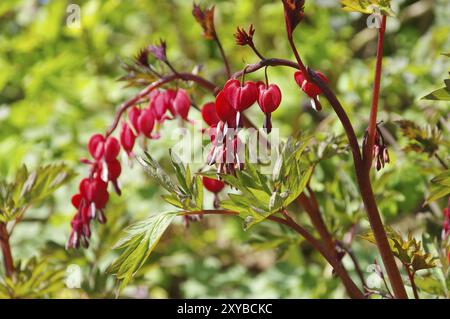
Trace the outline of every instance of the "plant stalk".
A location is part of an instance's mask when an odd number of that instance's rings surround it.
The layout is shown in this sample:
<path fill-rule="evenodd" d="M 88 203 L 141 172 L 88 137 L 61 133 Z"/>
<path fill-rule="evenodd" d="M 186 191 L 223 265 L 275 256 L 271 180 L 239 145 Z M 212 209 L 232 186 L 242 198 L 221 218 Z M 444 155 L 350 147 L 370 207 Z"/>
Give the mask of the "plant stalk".
<path fill-rule="evenodd" d="M 381 78 L 382 68 L 383 52 L 384 40 L 384 36 L 386 28 L 386 18 L 383 14 L 380 28 L 378 30 L 378 41 L 377 48 L 376 65 L 375 70 L 373 91 L 372 102 L 369 121 L 367 143 L 365 149 L 363 150 L 365 165 L 369 171 L 372 164 L 373 158 L 373 149 L 375 141 L 378 108 Z"/>
<path fill-rule="evenodd" d="M 0 244 L 3 256 L 4 262 L 5 272 L 7 277 L 12 277 L 12 276 L 14 272 L 14 263 L 11 250 L 9 239 L 9 235 L 5 223 L 0 223 Z"/>
<path fill-rule="evenodd" d="M 347 135 L 352 153 L 357 180 L 360 191 L 366 210 L 370 224 L 376 240 L 377 246 L 393 288 L 395 297 L 401 299 L 408 299 L 403 281 L 391 250 L 375 199 L 372 188 L 369 172 L 365 166 L 365 162 L 362 160 L 357 138 L 352 125 L 345 111 L 335 95 L 327 85 L 311 70 L 309 70 L 312 79 L 319 87 L 327 99 L 337 115 L 342 124 Z"/>

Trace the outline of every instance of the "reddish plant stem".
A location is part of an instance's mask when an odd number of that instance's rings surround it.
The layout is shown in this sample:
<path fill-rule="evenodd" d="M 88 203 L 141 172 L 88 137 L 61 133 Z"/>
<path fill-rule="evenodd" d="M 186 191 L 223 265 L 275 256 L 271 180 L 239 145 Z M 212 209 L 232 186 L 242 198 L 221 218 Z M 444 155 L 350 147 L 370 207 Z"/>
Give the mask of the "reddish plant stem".
<path fill-rule="evenodd" d="M 377 246 L 381 256 L 389 278 L 391 282 L 394 292 L 396 298 L 407 299 L 406 291 L 398 268 L 391 250 L 375 199 L 372 188 L 369 172 L 366 168 L 361 156 L 360 150 L 354 130 L 348 117 L 345 111 L 335 95 L 325 83 L 316 75 L 314 71 L 309 70 L 312 79 L 319 87 L 327 99 L 337 115 L 343 126 L 349 141 L 352 152 L 357 180 L 361 195 L 365 206 L 369 221 L 377 243 Z"/>
<path fill-rule="evenodd" d="M 293 40 L 293 37 L 288 35 L 288 40 L 295 57 L 299 67 L 301 71 L 305 77 L 309 82 L 310 78 L 310 77 L 306 68 L 302 61 L 301 57 L 300 56 Z"/>
<path fill-rule="evenodd" d="M 253 42 L 252 40 L 248 45 L 253 51 L 261 60 L 265 60 L 265 58 L 257 49 L 254 43 Z"/>
<path fill-rule="evenodd" d="M 333 268 L 335 272 L 340 278 L 344 285 L 350 297 L 356 299 L 363 299 L 365 298 L 363 294 L 348 274 L 346 270 L 341 263 L 336 257 L 333 253 L 329 253 L 316 239 L 298 224 L 284 211 L 283 214 L 285 218 L 286 223 L 280 221 L 282 223 L 290 227 L 297 232 L 302 236 L 312 245 L 317 249 Z M 315 241 L 319 244 L 314 244 Z"/>
<path fill-rule="evenodd" d="M 348 293 L 351 298 L 360 299 L 364 298 L 363 294 L 356 285 L 339 262 L 325 250 L 321 242 L 320 242 L 315 238 L 305 229 L 299 225 L 285 212 L 283 212 L 285 219 L 271 215 L 267 219 L 289 227 L 298 233 L 322 255 L 333 268 L 338 276 L 340 277 Z M 205 210 L 201 211 L 180 212 L 180 215 L 205 215 L 209 214 L 216 215 L 227 215 L 236 216 L 240 214 L 237 212 L 225 210 Z"/>
<path fill-rule="evenodd" d="M 0 244 L 3 256 L 6 276 L 10 277 L 13 275 L 14 271 L 14 263 L 11 251 L 11 249 L 9 241 L 9 235 L 5 223 L 0 223 Z"/>
<path fill-rule="evenodd" d="M 214 36 L 214 40 L 215 40 L 219 49 L 224 63 L 227 76 L 227 78 L 230 78 L 231 76 L 231 70 L 229 62 L 222 45 L 220 40 L 216 33 Z"/>
<path fill-rule="evenodd" d="M 358 261 L 351 248 L 347 247 L 344 245 L 341 246 L 349 256 L 353 263 L 357 274 L 360 279 L 362 286 L 365 287 L 366 285 L 365 278 Z"/>
<path fill-rule="evenodd" d="M 378 40 L 376 62 L 373 91 L 372 102 L 369 121 L 368 132 L 368 136 L 366 146 L 363 151 L 363 155 L 366 168 L 370 170 L 373 158 L 373 149 L 375 141 L 378 107 L 380 88 L 382 68 L 383 52 L 384 36 L 386 28 L 386 17 L 383 14 L 380 28 L 378 30 Z"/>
<path fill-rule="evenodd" d="M 417 287 L 415 283 L 414 276 L 415 275 L 413 271 L 411 271 L 408 265 L 404 264 L 403 265 L 407 273 L 411 284 L 411 288 L 412 288 L 415 299 L 420 299 L 419 296 L 417 289 Z"/>
<path fill-rule="evenodd" d="M 337 257 L 335 248 L 334 241 L 328 230 L 326 226 L 319 210 L 315 206 L 305 193 L 301 193 L 298 198 L 299 203 L 305 210 L 311 222 L 318 232 L 323 241 L 328 252 L 335 257 Z"/>
<path fill-rule="evenodd" d="M 238 78 L 242 76 L 245 71 L 246 74 L 251 73 L 252 73 L 258 70 L 267 66 L 285 66 L 297 69 L 299 69 L 299 67 L 297 63 L 288 60 L 275 58 L 269 58 L 260 61 L 256 63 L 248 65 L 242 70 L 237 72 L 232 75 L 232 78 Z"/>

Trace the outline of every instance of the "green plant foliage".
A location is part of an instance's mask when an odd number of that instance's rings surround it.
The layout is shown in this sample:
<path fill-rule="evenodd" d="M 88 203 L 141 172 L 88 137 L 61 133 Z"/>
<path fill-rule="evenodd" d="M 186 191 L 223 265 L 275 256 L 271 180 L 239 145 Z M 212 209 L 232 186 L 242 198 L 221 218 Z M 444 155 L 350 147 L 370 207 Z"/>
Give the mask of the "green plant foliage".
<path fill-rule="evenodd" d="M 201 210 L 203 205 L 203 186 L 201 182 L 201 178 L 197 176 L 192 177 L 190 171 L 189 165 L 185 166 L 183 164 L 175 153 L 171 152 L 171 160 L 172 166 L 175 171 L 179 185 L 176 185 L 171 178 L 162 168 L 159 163 L 152 158 L 150 154 L 146 152 L 145 155 L 145 159 L 141 157 L 137 157 L 138 161 L 147 173 L 171 194 L 167 195 L 163 195 L 162 199 L 174 206 L 190 211 L 197 210 Z"/>
<path fill-rule="evenodd" d="M 408 145 L 405 149 L 405 151 L 413 151 L 419 153 L 426 153 L 431 157 L 436 153 L 443 142 L 442 134 L 437 127 L 425 126 L 427 127 L 421 127 L 413 122 L 408 120 L 401 120 L 396 122 L 400 127 L 404 136 L 408 139 Z"/>
<path fill-rule="evenodd" d="M 429 197 L 426 199 L 427 203 L 429 203 L 437 200 L 449 194 L 450 194 L 450 170 L 447 170 L 435 177 L 431 180 L 432 186 Z"/>
<path fill-rule="evenodd" d="M 162 213 L 130 226 L 126 230 L 125 228 L 126 235 L 119 240 L 114 246 L 115 249 L 125 249 L 119 257 L 107 270 L 110 273 L 116 275 L 117 279 L 121 281 L 121 286 L 122 288 L 126 286 L 135 274 L 142 266 L 156 246 L 161 237 L 172 221 L 177 214 L 173 212 L 166 213 Z"/>
<path fill-rule="evenodd" d="M 87 177 L 87 167 L 78 160 L 88 157 L 86 144 L 92 134 L 106 132 L 119 106 L 156 78 L 156 73 L 167 73 L 169 69 L 148 52 L 149 45 L 158 44 L 161 38 L 167 42 L 167 55 L 177 71 L 198 73 L 221 87 L 226 81 L 221 54 L 213 41 L 203 41 L 201 28 L 192 17 L 192 1 L 108 1 L 92 0 L 74 1 L 81 6 L 81 29 L 66 25 L 68 1 L 1 0 L 0 9 L 0 222 L 7 222 L 16 271 L 15 278 L 7 278 L 0 255 L 0 298 L 114 298 L 116 277 L 104 270 L 131 247 L 143 243 L 136 255 L 126 255 L 122 281 L 130 280 L 120 294 L 126 298 L 346 298 L 340 281 L 326 268 L 324 259 L 304 241 L 284 227 L 271 222 L 260 223 L 249 231 L 243 231 L 241 218 L 204 216 L 200 222 L 190 222 L 188 230 L 174 218 L 148 259 L 144 261 L 150 242 L 144 239 L 154 227 L 147 223 L 126 248 L 110 249 L 128 225 L 160 216 L 162 226 L 172 218 L 160 212 L 176 211 L 180 214 L 213 207 L 213 195 L 204 190 L 197 172 L 206 170 L 203 164 L 177 165 L 176 156 L 166 151 L 174 145 L 169 133 L 180 124 L 173 120 L 161 131 L 161 139 L 135 143 L 136 154 L 143 148 L 152 156 L 142 155 L 128 167 L 123 160 L 121 180 L 122 196 L 111 195 L 105 213 L 106 225 L 93 224 L 91 243 L 88 250 L 64 250 L 70 231 L 70 221 L 76 210 L 70 204 L 70 196 L 77 192 L 78 184 L 71 178 L 75 172 Z M 415 276 L 421 298 L 449 298 L 450 279 L 447 252 L 450 243 L 441 240 L 443 217 L 441 213 L 448 200 L 447 172 L 432 155 L 437 154 L 449 166 L 448 83 L 450 36 L 448 0 L 402 0 L 392 1 L 357 0 L 341 2 L 347 10 L 362 13 L 350 14 L 342 9 L 339 1 L 306 1 L 305 16 L 293 38 L 305 65 L 323 72 L 351 120 L 360 144 L 365 132 L 370 111 L 376 50 L 376 30 L 367 29 L 366 19 L 375 11 L 368 9 L 371 4 L 381 7 L 381 14 L 392 14 L 391 5 L 398 15 L 387 20 L 378 120 L 383 121 L 391 162 L 385 169 L 371 176 L 378 205 L 385 222 L 405 235 L 409 229 L 429 235 L 435 250 L 424 252 L 441 257 L 436 267 L 419 271 Z M 349 244 L 363 271 L 379 255 L 356 236 L 368 227 L 343 129 L 326 99 L 320 96 L 323 110 L 317 113 L 311 109 L 308 96 L 302 93 L 293 79 L 293 68 L 269 67 L 269 81 L 280 86 L 283 96 L 282 105 L 272 114 L 273 128 L 279 128 L 282 137 L 303 135 L 311 137 L 290 170 L 300 174 L 288 174 L 283 155 L 278 164 L 278 174 L 300 182 L 314 167 L 308 184 L 315 193 L 326 224 L 336 239 L 355 238 Z M 282 2 L 266 0 L 228 1 L 203 1 L 202 5 L 215 5 L 216 28 L 233 73 L 259 60 L 248 47 L 236 46 L 233 36 L 237 26 L 246 27 L 252 22 L 256 30 L 253 42 L 264 57 L 296 60 L 286 40 Z M 289 185 L 271 175 L 260 176 L 258 165 L 250 165 L 241 175 L 246 180 L 240 189 L 228 187 L 218 195 L 220 204 L 242 212 L 249 225 L 283 207 L 298 192 L 283 192 Z M 83 270 L 81 289 L 71 289 L 62 285 L 61 271 L 73 263 Z M 194 84 L 177 82 L 174 86 L 187 87 L 196 107 L 215 100 L 213 95 Z M 294 220 L 318 237 L 303 209 L 293 201 L 287 208 Z M 33 168 L 62 162 L 68 175 L 61 184 L 50 186 L 58 174 L 54 168 L 42 171 L 39 178 L 33 176 Z M 264 122 L 258 106 L 254 105 L 244 113 L 255 124 Z M 407 119 L 416 125 L 407 125 L 407 134 L 401 134 L 394 123 L 399 119 Z M 257 81 L 265 79 L 262 70 L 246 75 L 246 79 Z M 198 123 L 202 120 L 200 112 L 191 107 L 188 118 Z M 353 279 L 357 278 L 347 255 L 343 260 Z M 147 180 L 143 170 L 155 177 Z M 423 99 L 432 89 L 439 89 Z"/>
<path fill-rule="evenodd" d="M 38 260 L 34 257 L 25 263 L 18 263 L 17 272 L 13 278 L 3 278 L 0 282 L 0 298 L 18 298 L 22 299 L 41 298 L 48 297 L 55 293 L 59 292 L 64 287 L 65 270 L 60 266 L 51 265 L 45 260 Z"/>
<path fill-rule="evenodd" d="M 306 141 L 296 141 L 290 138 L 288 141 L 280 146 L 279 155 L 274 165 L 272 174 L 268 176 L 261 173 L 259 165 L 246 161 L 244 170 L 236 172 L 236 175 L 221 175 L 222 179 L 233 188 L 239 191 L 239 194 L 229 193 L 229 200 L 224 200 L 220 204 L 223 208 L 238 212 L 241 218 L 244 219 L 244 228 L 247 229 L 256 224 L 264 220 L 273 214 L 279 212 L 285 208 L 296 199 L 305 188 L 311 176 L 313 169 L 312 165 L 306 166 L 300 159 L 307 145 Z M 214 178 L 214 173 L 204 174 Z"/>
<path fill-rule="evenodd" d="M 26 209 L 32 205 L 36 205 L 50 195 L 60 187 L 70 181 L 76 175 L 67 166 L 63 164 L 53 165 L 42 166 L 30 173 L 24 164 L 17 172 L 14 182 L 10 183 L 4 181 L 0 181 L 0 221 L 5 223 L 13 220 L 20 216 Z"/>
<path fill-rule="evenodd" d="M 391 250 L 396 257 L 405 265 L 411 268 L 414 272 L 421 270 L 433 268 L 437 266 L 437 258 L 423 250 L 421 241 L 417 241 L 409 231 L 406 241 L 398 232 L 391 228 L 387 228 L 387 235 L 391 246 Z M 361 238 L 370 242 L 376 244 L 375 238 L 373 232 L 369 232 L 361 236 Z"/>

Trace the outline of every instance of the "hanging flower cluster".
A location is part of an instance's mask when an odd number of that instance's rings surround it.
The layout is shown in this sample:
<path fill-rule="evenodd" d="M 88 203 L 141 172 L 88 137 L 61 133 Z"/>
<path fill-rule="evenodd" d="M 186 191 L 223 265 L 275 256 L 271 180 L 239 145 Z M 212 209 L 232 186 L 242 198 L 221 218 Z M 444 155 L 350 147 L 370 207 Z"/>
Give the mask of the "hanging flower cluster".
<path fill-rule="evenodd" d="M 84 247 L 88 247 L 91 234 L 90 225 L 91 220 L 97 219 L 101 223 L 106 223 L 106 218 L 103 211 L 109 199 L 109 194 L 107 188 L 110 182 L 118 194 L 121 192 L 116 179 L 121 175 L 121 165 L 117 158 L 120 151 L 120 145 L 118 140 L 114 137 L 105 138 L 103 135 L 95 134 L 91 138 L 88 144 L 88 150 L 93 160 L 82 159 L 84 163 L 91 165 L 90 176 L 81 180 L 78 193 L 72 197 L 72 204 L 78 210 L 71 222 L 72 229 L 67 246 L 69 248 L 78 248 L 81 243 Z"/>
<path fill-rule="evenodd" d="M 118 159 L 121 147 L 129 157 L 133 156 L 133 150 L 137 136 L 152 139 L 159 138 L 159 128 L 164 121 L 179 118 L 187 122 L 191 103 L 186 91 L 182 89 L 153 90 L 148 99 L 148 106 L 142 109 L 136 106 L 131 107 L 128 113 L 128 122 L 124 121 L 121 126 L 120 141 L 115 137 L 96 134 L 91 137 L 88 144 L 88 151 L 93 159 L 81 159 L 82 162 L 91 166 L 89 177 L 82 179 L 79 185 L 79 192 L 72 197 L 72 204 L 78 210 L 71 222 L 72 230 L 66 248 L 77 248 L 81 245 L 88 247 L 91 234 L 90 221 L 97 219 L 101 224 L 106 222 L 104 210 L 109 199 L 108 185 L 111 184 L 117 194 L 122 194 L 117 180 L 121 173 L 121 164 Z"/>
<path fill-rule="evenodd" d="M 218 164 L 218 173 L 230 173 L 234 174 L 236 169 L 242 169 L 243 165 L 241 161 L 240 154 L 242 150 L 242 143 L 238 136 L 239 129 L 243 128 L 243 123 L 241 113 L 257 102 L 266 116 L 264 127 L 269 134 L 272 128 L 271 121 L 271 113 L 277 109 L 281 102 L 282 97 L 281 92 L 278 86 L 274 84 L 269 85 L 262 82 L 244 81 L 240 81 L 236 79 L 230 79 L 226 83 L 221 91 L 217 94 L 215 103 L 210 102 L 204 105 L 202 109 L 202 115 L 205 122 L 210 126 L 207 131 L 211 139 L 212 147 L 207 160 L 209 165 Z"/>

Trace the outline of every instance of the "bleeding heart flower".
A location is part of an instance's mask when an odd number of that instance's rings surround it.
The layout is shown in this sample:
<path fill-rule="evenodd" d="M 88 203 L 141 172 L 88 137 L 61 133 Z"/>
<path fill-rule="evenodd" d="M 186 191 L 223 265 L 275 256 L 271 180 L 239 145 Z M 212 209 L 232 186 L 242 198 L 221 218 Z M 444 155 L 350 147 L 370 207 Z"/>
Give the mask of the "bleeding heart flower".
<path fill-rule="evenodd" d="M 126 152 L 128 156 L 130 156 L 132 152 L 135 143 L 136 137 L 133 132 L 131 128 L 129 127 L 127 123 L 123 122 L 125 123 L 122 123 L 122 127 L 120 135 L 120 141 L 123 148 Z"/>
<path fill-rule="evenodd" d="M 170 93 L 166 92 L 153 91 L 157 92 L 152 95 L 149 106 L 152 111 L 154 115 L 155 120 L 158 122 L 163 122 L 166 118 L 166 113 L 169 108 L 171 99 L 168 98 L 169 94 Z"/>
<path fill-rule="evenodd" d="M 243 86 L 237 79 L 232 79 L 228 80 L 223 90 L 228 100 L 231 105 L 237 112 L 241 112 L 253 105 L 256 101 L 258 97 L 258 91 L 257 84 L 252 81 L 247 81 Z"/>
<path fill-rule="evenodd" d="M 71 201 L 73 206 L 77 209 L 80 207 L 81 202 L 83 198 L 81 194 L 79 193 L 77 194 L 72 196 L 72 197 Z"/>
<path fill-rule="evenodd" d="M 128 117 L 130 122 L 136 133 L 137 134 L 141 133 L 139 131 L 138 120 L 141 113 L 141 111 L 138 107 L 134 106 L 129 110 Z"/>
<path fill-rule="evenodd" d="M 311 106 L 312 106 L 314 110 L 319 111 L 322 109 L 321 105 L 319 101 L 319 95 L 322 93 L 320 89 L 316 84 L 312 82 L 307 80 L 307 78 L 301 71 L 297 71 L 294 75 L 294 78 L 299 87 L 311 98 Z M 318 71 L 316 73 L 325 83 L 329 83 L 327 78 L 322 72 Z"/>
<path fill-rule="evenodd" d="M 203 176 L 202 179 L 203 184 L 207 190 L 211 192 L 216 194 L 223 190 L 224 186 L 225 188 L 225 183 L 222 181 L 216 179 L 210 178 Z"/>
<path fill-rule="evenodd" d="M 141 114 L 138 120 L 138 123 L 139 131 L 148 138 L 151 138 L 151 134 L 153 130 L 155 122 L 155 117 L 153 109 L 151 109 L 147 108 L 147 109 L 142 110 Z"/>
<path fill-rule="evenodd" d="M 259 85 L 259 94 L 258 103 L 261 109 L 265 114 L 274 112 L 277 109 L 281 102 L 282 96 L 281 92 L 279 88 L 276 84 L 270 84 L 269 86 L 263 85 Z"/>
<path fill-rule="evenodd" d="M 179 115 L 182 119 L 187 120 L 187 117 L 190 109 L 191 103 L 189 97 L 187 93 L 184 89 L 178 89 L 175 97 L 172 104 L 173 105 L 173 109 L 176 115 Z"/>
<path fill-rule="evenodd" d="M 115 160 L 107 163 L 108 175 L 108 181 L 112 181 L 113 182 L 117 181 L 117 180 L 121 173 L 121 166 L 120 162 L 116 159 Z"/>
<path fill-rule="evenodd" d="M 88 148 L 89 152 L 94 159 L 98 160 L 102 158 L 104 154 L 105 148 L 105 138 L 103 135 L 99 134 L 94 134 L 90 139 L 88 144 Z"/>
<path fill-rule="evenodd" d="M 223 90 L 216 96 L 215 106 L 216 104 L 216 112 L 220 120 L 227 122 L 231 120 L 234 120 L 236 116 L 236 112 L 235 110 L 230 103 Z"/>
<path fill-rule="evenodd" d="M 104 158 L 106 162 L 109 162 L 115 160 L 119 154 L 120 150 L 120 144 L 116 137 L 110 137 L 106 140 L 105 145 L 105 147 Z"/>
<path fill-rule="evenodd" d="M 201 111 L 203 120 L 210 126 L 212 126 L 217 125 L 217 124 L 220 120 L 218 116 L 216 111 L 216 107 L 215 103 L 211 102 L 204 104 Z"/>
<path fill-rule="evenodd" d="M 281 91 L 276 84 L 270 84 L 268 87 L 264 84 L 259 84 L 258 89 L 259 87 L 259 94 L 258 103 L 262 111 L 265 113 L 266 117 L 264 127 L 267 131 L 268 135 L 270 133 L 272 128 L 271 119 L 271 113 L 275 111 L 279 106 L 281 102 L 282 96 Z"/>

